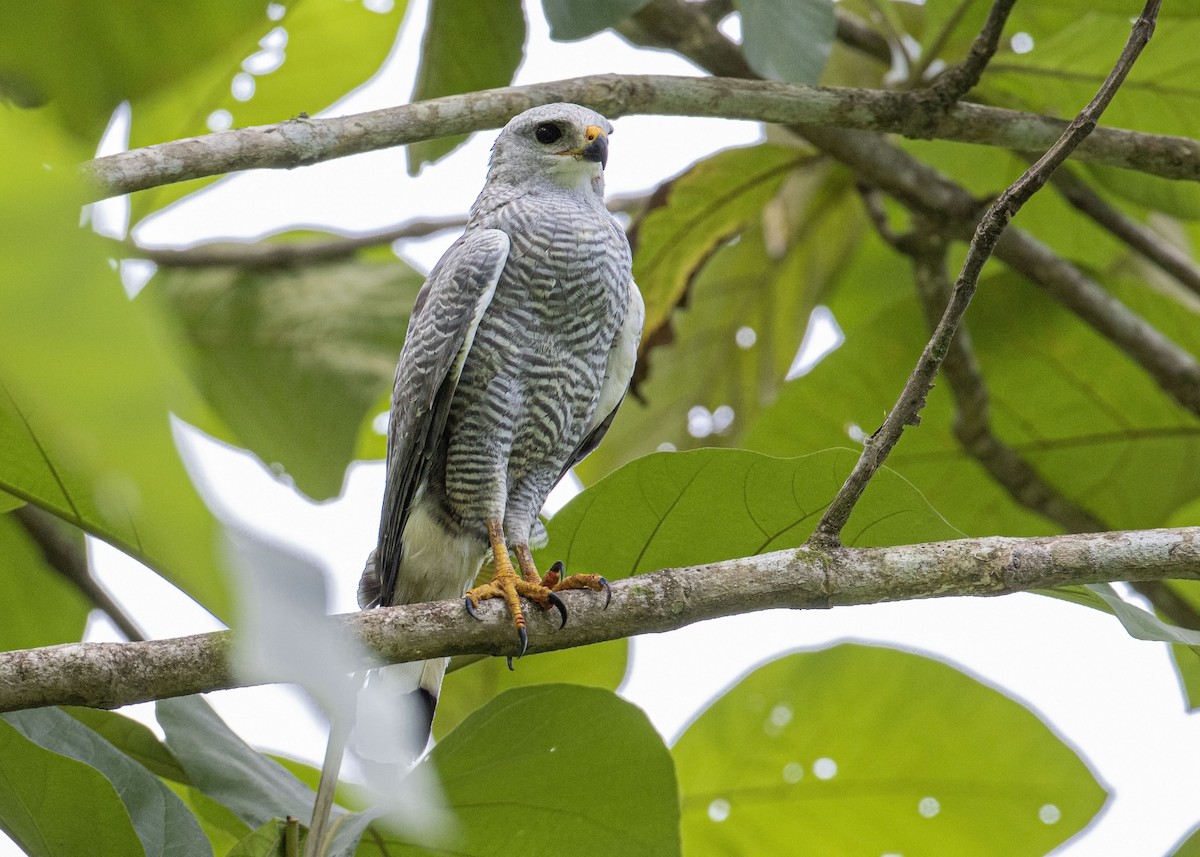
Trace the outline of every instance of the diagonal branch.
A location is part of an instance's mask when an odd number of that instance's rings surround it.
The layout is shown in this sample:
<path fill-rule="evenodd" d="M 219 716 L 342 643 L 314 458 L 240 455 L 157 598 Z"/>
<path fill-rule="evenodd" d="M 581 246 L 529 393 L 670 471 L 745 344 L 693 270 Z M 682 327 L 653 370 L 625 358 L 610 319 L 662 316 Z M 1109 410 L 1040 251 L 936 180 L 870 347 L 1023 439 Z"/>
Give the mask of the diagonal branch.
<path fill-rule="evenodd" d="M 693 567 L 668 569 L 613 582 L 611 606 L 606 610 L 587 596 L 569 600 L 573 621 L 559 630 L 553 617 L 536 611 L 530 615 L 530 653 L 558 650 L 641 634 L 673 630 L 705 619 L 775 608 L 812 609 L 949 596 L 991 596 L 1071 585 L 1125 580 L 1200 579 L 1200 527 L 1032 538 L 995 537 L 882 548 L 817 548 L 809 546 Z M 248 685 L 232 675 L 228 661 L 232 631 L 137 643 L 83 643 L 0 653 L 0 712 L 64 703 L 109 708 L 148 700 Z M 376 658 L 353 669 L 463 654 L 513 655 L 514 642 L 503 604 L 487 601 L 479 608 L 483 621 L 471 620 L 457 600 L 363 611 L 331 618 L 360 639 Z"/>
<path fill-rule="evenodd" d="M 864 449 L 853 470 L 817 525 L 812 538 L 823 544 L 835 544 L 853 509 L 870 480 L 884 462 L 907 425 L 916 425 L 939 368 L 976 289 L 984 265 L 998 244 L 1010 220 L 1045 183 L 1053 172 L 1094 128 L 1152 34 L 1160 0 L 1149 0 L 1142 15 L 1134 23 L 1131 34 L 1114 67 L 1094 97 L 1070 125 L 1062 137 L 1015 182 L 996 199 L 980 221 L 944 312 L 898 399 L 881 426 L 864 444 Z"/>
<path fill-rule="evenodd" d="M 1065 496 L 1036 470 L 1021 453 L 1001 440 L 992 430 L 989 391 L 975 355 L 969 330 L 964 322 L 952 340 L 941 367 L 941 374 L 948 380 L 955 407 L 952 431 L 962 446 L 1016 502 L 1056 523 L 1067 532 L 1105 531 L 1108 525 L 1086 509 Z M 860 187 L 869 216 L 881 237 L 896 250 L 911 257 L 918 296 L 931 331 L 936 327 L 940 314 L 950 298 L 953 289 L 945 266 L 949 240 L 918 217 L 914 231 L 899 236 L 891 231 L 877 193 Z"/>
<path fill-rule="evenodd" d="M 612 118 L 632 114 L 700 116 L 862 129 L 990 145 L 1025 152 L 1042 151 L 1061 135 L 1065 121 L 1018 111 L 959 103 L 947 109 L 925 91 L 905 92 L 807 86 L 766 81 L 644 75 L 600 75 L 447 97 L 344 117 L 290 120 L 169 142 L 95 159 L 81 168 L 94 187 L 93 200 L 192 179 L 257 168 L 288 169 L 433 138 L 499 127 L 510 117 L 529 107 L 555 101 L 573 101 L 591 106 Z M 1079 160 L 1135 169 L 1163 177 L 1200 180 L 1200 141 L 1101 127 L 1077 153 Z"/>
<path fill-rule="evenodd" d="M 1094 221 L 1195 294 L 1200 296 L 1200 268 L 1190 256 L 1150 228 L 1128 216 L 1106 201 L 1084 181 L 1068 169 L 1062 169 L 1050 180 L 1056 190 L 1076 209 Z"/>
<path fill-rule="evenodd" d="M 11 513 L 40 550 L 47 565 L 75 586 L 95 608 L 103 612 L 129 641 L 140 641 L 146 639 L 141 630 L 92 575 L 89 566 L 83 534 L 79 531 L 67 532 L 67 525 L 56 516 L 37 507 L 30 502 Z"/>
<path fill-rule="evenodd" d="M 964 61 L 940 75 L 928 89 L 943 105 L 948 106 L 963 97 L 976 86 L 987 65 L 995 54 L 1004 26 L 1016 0 L 995 0 L 981 30 L 975 39 Z M 927 52 L 927 57 L 931 59 L 941 52 L 936 45 Z"/>

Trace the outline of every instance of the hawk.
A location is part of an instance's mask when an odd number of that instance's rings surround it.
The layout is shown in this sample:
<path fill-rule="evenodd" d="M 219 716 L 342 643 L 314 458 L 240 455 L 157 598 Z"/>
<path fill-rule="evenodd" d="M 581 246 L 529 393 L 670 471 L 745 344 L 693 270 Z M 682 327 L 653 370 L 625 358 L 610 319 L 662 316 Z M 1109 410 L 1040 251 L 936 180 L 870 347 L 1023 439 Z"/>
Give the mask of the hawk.
<path fill-rule="evenodd" d="M 386 483 L 378 541 L 359 584 L 359 604 L 365 608 L 464 597 L 471 615 L 482 599 L 502 598 L 507 605 L 524 653 L 528 638 L 519 597 L 559 610 L 564 624 L 568 613 L 558 591 L 586 588 L 609 595 L 607 580 L 594 574 L 564 576 L 559 562 L 543 577 L 535 566 L 529 544 L 543 534 L 538 515 L 552 487 L 600 443 L 630 385 L 644 318 L 644 304 L 632 277 L 630 248 L 623 229 L 604 205 L 604 177 L 611 124 L 600 114 L 578 105 L 558 102 L 519 113 L 502 130 L 493 146 L 486 183 L 470 211 L 465 232 L 437 263 L 417 297 L 395 377 L 388 439 Z M 447 662 L 442 658 L 422 665 L 418 688 L 430 722 Z M 490 550 L 496 572 L 491 581 L 468 591 Z"/>

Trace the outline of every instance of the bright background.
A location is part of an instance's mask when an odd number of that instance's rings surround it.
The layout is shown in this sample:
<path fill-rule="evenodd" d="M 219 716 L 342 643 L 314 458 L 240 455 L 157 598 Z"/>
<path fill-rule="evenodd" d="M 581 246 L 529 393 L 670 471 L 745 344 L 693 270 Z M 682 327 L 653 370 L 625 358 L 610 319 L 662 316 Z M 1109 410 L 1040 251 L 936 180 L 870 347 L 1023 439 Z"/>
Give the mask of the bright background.
<path fill-rule="evenodd" d="M 620 693 L 643 708 L 667 740 L 673 740 L 711 697 L 756 664 L 792 648 L 825 646 L 848 639 L 887 644 L 947 660 L 1023 702 L 1076 747 L 1111 794 L 1108 806 L 1085 836 L 1055 852 L 1069 857 L 1164 854 L 1200 817 L 1200 722 L 1189 716 L 1164 644 L 1136 641 L 1110 616 L 1043 597 L 1023 595 L 996 599 L 956 599 L 803 612 L 774 611 L 705 622 L 671 634 L 638 638 L 632 645 L 632 670 Z M 300 224 L 349 233 L 380 229 L 406 220 L 464 213 L 482 184 L 493 133 L 485 133 L 414 179 L 407 174 L 402 150 L 371 153 L 295 171 L 261 171 L 234 176 L 153 218 L 135 233 L 142 244 L 177 247 L 222 238 L 250 238 Z M 381 463 L 358 463 L 349 470 L 341 498 L 316 505 L 280 482 L 254 458 L 183 429 L 179 438 L 206 499 L 222 517 L 294 545 L 325 565 L 331 612 L 355 610 L 354 593 L 363 560 L 374 544 L 384 477 Z M 617 121 L 607 173 L 609 195 L 642 194 L 714 150 L 758 141 L 763 129 L 754 123 L 631 116 Z M 523 84 L 601 72 L 694 74 L 696 69 L 675 54 L 634 49 L 610 33 L 569 44 L 551 42 L 538 3 L 530 3 L 527 59 L 513 82 Z M 255 746 L 320 764 L 324 724 L 307 698 L 287 688 L 271 687 L 214 693 L 208 698 L 235 729 Z M 218 630 L 222 625 L 159 577 L 103 544 L 90 541 L 96 573 L 151 638 Z M 426 1 L 414 0 L 392 57 L 376 77 L 321 115 L 354 113 L 404 103 L 412 90 Z M 397 248 L 406 258 L 427 271 L 456 235 L 444 232 Z M 123 200 L 97 206 L 97 228 L 120 235 L 128 218 Z M 810 361 L 836 342 L 834 329 L 818 325 L 807 346 Z M 117 115 L 102 152 L 120 150 L 128 117 Z M 103 617 L 90 623 L 87 640 L 122 639 Z M 149 705 L 124 709 L 156 728 Z M 551 500 L 556 509 L 576 490 L 567 484 Z M 0 855 L 21 853 L 0 835 Z M 132 289 L 145 275 L 134 268 L 129 272 Z"/>

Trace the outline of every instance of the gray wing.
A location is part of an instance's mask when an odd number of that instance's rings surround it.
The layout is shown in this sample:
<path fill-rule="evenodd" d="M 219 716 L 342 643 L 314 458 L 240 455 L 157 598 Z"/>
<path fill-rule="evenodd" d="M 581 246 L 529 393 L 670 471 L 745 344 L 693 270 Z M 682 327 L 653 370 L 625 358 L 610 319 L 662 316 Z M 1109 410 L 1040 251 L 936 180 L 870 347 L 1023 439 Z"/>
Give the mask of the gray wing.
<path fill-rule="evenodd" d="M 389 605 L 394 594 L 401 556 L 401 537 L 417 492 L 424 483 L 446 421 L 465 358 L 471 347 L 480 319 L 490 303 L 508 255 L 511 240 L 501 230 L 485 229 L 469 232 L 452 245 L 431 272 L 416 300 L 396 372 L 388 439 L 386 481 L 378 544 L 374 559 L 379 591 L 365 596 L 370 603 Z M 360 603 L 365 594 L 360 586 Z"/>
<path fill-rule="evenodd" d="M 560 475 L 560 480 L 572 468 L 596 449 L 611 425 L 629 387 L 637 357 L 645 315 L 644 302 L 636 284 L 629 280 L 629 302 L 624 321 L 611 347 L 606 367 L 597 409 L 588 432 L 573 452 L 570 459 Z"/>

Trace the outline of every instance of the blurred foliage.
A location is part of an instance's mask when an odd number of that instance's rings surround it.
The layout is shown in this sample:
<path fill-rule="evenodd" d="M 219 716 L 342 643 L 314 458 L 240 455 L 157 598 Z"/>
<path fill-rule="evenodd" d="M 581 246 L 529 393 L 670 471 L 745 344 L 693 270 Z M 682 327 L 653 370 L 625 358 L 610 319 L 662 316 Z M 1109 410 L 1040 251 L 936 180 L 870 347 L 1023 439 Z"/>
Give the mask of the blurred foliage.
<path fill-rule="evenodd" d="M 93 234 L 74 167 L 92 154 L 117 105 L 128 101 L 131 147 L 325 111 L 374 74 L 394 47 L 407 4 L 390 0 L 160 4 L 123 0 L 98 5 L 0 0 L 0 132 L 7 162 L 0 174 L 0 281 L 0 648 L 20 648 L 79 640 L 89 605 L 48 563 L 13 510 L 29 502 L 142 561 L 222 618 L 233 614 L 217 550 L 221 527 L 198 497 L 175 446 L 180 421 L 252 453 L 314 499 L 335 496 L 352 461 L 384 452 L 377 429 L 420 275 L 377 247 L 319 263 L 161 269 L 134 300 L 121 288 L 120 263 L 138 250 Z M 716 700 L 669 751 L 641 713 L 612 694 L 626 672 L 629 644 L 623 641 L 527 658 L 510 674 L 499 659 L 478 661 L 448 675 L 436 724 L 439 742 L 422 766 L 437 769 L 465 854 L 764 853 L 787 851 L 803 835 L 821 852 L 849 853 L 870 837 L 870 853 L 1044 853 L 1083 829 L 1106 796 L 1077 753 L 1024 706 L 948 666 L 909 654 L 854 645 L 787 656 L 757 670 Z M 780 130 L 765 144 L 717 153 L 662 183 L 631 223 L 635 270 L 650 311 L 637 384 L 601 448 L 577 470 L 588 489 L 549 522 L 550 544 L 538 557 L 617 577 L 801 544 L 853 463 L 859 442 L 884 419 L 928 334 L 909 264 L 874 232 L 851 173 Z M 307 817 L 314 771 L 268 758 L 237 738 L 199 698 L 158 703 L 164 739 L 117 712 L 38 710 L 0 718 L 0 826 L 32 855 L 280 854 L 284 816 Z M 1020 277 L 991 263 L 966 323 L 991 403 L 990 429 L 1059 494 L 1114 530 L 1200 524 L 1200 422 L 1107 340 Z M 703 8 L 740 14 L 742 54 L 752 68 L 769 79 L 908 89 L 962 59 L 990 7 L 985 3 L 842 0 L 836 8 L 865 22 L 893 49 L 891 65 L 834 40 L 834 5 L 824 0 L 742 0 Z M 879 546 L 975 535 L 1053 535 L 1062 526 L 1000 483 L 955 437 L 955 401 L 941 383 L 855 511 L 846 542 Z M 1123 44 L 1136 5 L 1120 0 L 1016 4 L 999 51 L 971 98 L 1039 113 L 1069 117 L 1088 100 Z M 1188 353 L 1200 355 L 1200 300 L 1047 189 L 1016 220 Z M 529 0 L 431 0 L 414 99 L 510 83 L 523 60 Z M 1153 41 L 1104 119 L 1106 124 L 1159 133 L 1200 136 L 1200 79 L 1193 70 L 1200 9 L 1167 3 Z M 1200 187 L 1093 166 L 1075 172 L 1112 206 L 1192 255 L 1200 233 Z M 983 199 L 1009 184 L 1027 165 L 1013 153 L 943 141 L 897 142 Z M 1170 640 L 1191 705 L 1200 697 L 1195 636 L 1094 586 L 1055 594 L 1115 614 L 1137 636 Z M 429 854 L 379 823 L 361 795 L 342 791 L 331 854 Z M 620 24 L 646 0 L 543 0 L 553 38 L 572 41 Z M 133 223 L 207 184 L 206 180 L 142 191 L 131 199 Z M 797 360 L 819 308 L 843 337 L 828 357 Z M 452 151 L 455 139 L 415 144 L 407 155 L 414 171 Z M 1200 617 L 1200 583 L 1167 582 L 1184 610 Z M 897 203 L 884 202 L 894 231 L 914 225 Z M 953 246 L 946 263 L 953 276 L 963 251 Z M 314 241 L 300 231 L 264 241 Z M 1176 853 L 1196 852 L 1195 834 Z"/>

